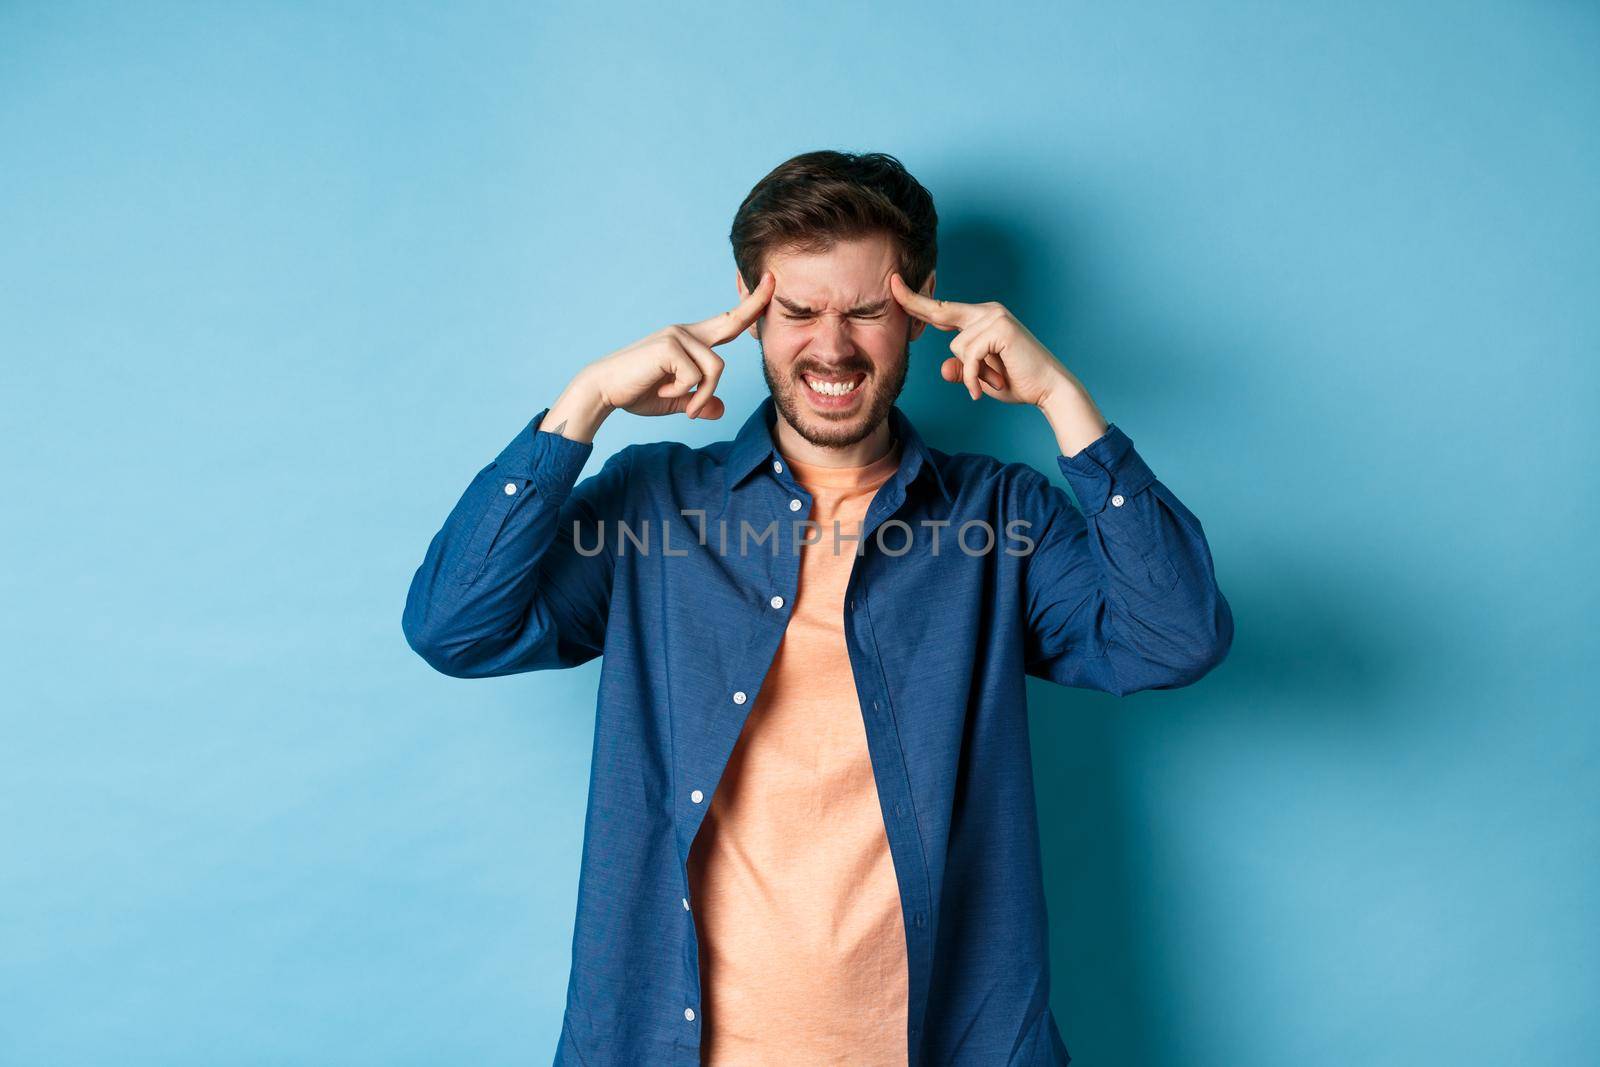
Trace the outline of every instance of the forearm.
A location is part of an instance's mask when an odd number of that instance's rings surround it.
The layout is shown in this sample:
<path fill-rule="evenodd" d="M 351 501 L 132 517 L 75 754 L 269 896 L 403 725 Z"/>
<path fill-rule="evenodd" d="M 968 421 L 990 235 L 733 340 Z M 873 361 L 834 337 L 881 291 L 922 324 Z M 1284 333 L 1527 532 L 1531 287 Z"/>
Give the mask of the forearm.
<path fill-rule="evenodd" d="M 1041 546 L 1030 559 L 1030 578 L 1042 592 L 1036 596 L 1037 669 L 1043 677 L 1123 694 L 1141 689 L 1189 684 L 1225 658 L 1234 634 L 1231 609 L 1218 588 L 1210 548 L 1200 521 L 1152 472 L 1123 431 L 1114 425 L 1078 454 L 1058 463 L 1076 498 L 1080 515 L 1069 514 L 1064 494 L 1042 481 L 1021 511 L 1040 515 Z"/>
<path fill-rule="evenodd" d="M 543 598 L 541 564 L 563 535 L 562 510 L 593 447 L 541 430 L 551 415 L 547 410 L 523 428 L 490 464 L 477 473 L 431 542 L 409 588 L 402 623 L 408 642 L 431 666 L 454 677 L 475 677 L 562 665 L 555 619 Z M 568 520 L 588 512 L 574 506 Z M 569 573 L 588 561 L 568 562 Z"/>

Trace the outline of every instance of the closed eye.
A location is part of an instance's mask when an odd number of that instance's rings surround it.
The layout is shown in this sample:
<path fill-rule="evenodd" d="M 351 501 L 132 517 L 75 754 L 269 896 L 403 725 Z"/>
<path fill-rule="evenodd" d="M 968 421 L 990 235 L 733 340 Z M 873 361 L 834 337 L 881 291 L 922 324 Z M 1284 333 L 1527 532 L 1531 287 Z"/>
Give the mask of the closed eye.
<path fill-rule="evenodd" d="M 849 316 L 852 318 L 883 318 L 883 312 L 854 312 Z M 805 318 L 816 318 L 816 315 L 795 315 L 794 312 L 784 312 L 784 318 L 789 318 L 790 322 L 799 322 Z"/>

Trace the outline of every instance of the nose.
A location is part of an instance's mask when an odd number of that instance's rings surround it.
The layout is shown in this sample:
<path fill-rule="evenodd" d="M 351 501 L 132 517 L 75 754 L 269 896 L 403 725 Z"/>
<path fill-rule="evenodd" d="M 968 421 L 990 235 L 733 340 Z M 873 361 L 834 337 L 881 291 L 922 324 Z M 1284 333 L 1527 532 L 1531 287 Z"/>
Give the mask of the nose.
<path fill-rule="evenodd" d="M 809 347 L 812 355 L 822 360 L 839 359 L 853 355 L 855 351 L 849 323 L 844 315 L 823 314 L 819 316 L 813 331 Z"/>

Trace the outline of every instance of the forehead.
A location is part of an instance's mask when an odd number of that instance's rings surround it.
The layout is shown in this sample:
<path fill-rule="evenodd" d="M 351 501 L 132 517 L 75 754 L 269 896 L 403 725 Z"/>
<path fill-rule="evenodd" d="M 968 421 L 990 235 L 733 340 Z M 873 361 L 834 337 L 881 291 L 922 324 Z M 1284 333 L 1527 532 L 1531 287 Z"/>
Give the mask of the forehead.
<path fill-rule="evenodd" d="M 845 309 L 889 295 L 889 277 L 899 266 L 893 243 L 887 235 L 876 234 L 863 237 L 837 240 L 828 250 L 819 253 L 790 250 L 775 251 L 767 257 L 766 265 L 775 275 L 775 296 L 815 309 Z"/>

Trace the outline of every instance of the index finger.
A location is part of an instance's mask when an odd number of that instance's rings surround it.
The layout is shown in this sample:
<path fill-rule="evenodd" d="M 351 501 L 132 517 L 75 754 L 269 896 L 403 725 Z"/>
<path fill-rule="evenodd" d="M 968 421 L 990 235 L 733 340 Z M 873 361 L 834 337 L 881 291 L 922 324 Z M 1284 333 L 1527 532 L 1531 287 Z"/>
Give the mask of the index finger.
<path fill-rule="evenodd" d="M 759 318 L 769 302 L 775 287 L 775 280 L 771 271 L 765 271 L 755 288 L 734 308 L 693 324 L 684 326 L 695 338 L 708 345 L 720 345 L 735 338 Z"/>
<path fill-rule="evenodd" d="M 892 295 L 908 312 L 941 330 L 960 329 L 971 320 L 975 306 L 947 300 L 935 300 L 912 290 L 897 272 L 891 275 L 890 284 Z"/>

